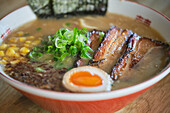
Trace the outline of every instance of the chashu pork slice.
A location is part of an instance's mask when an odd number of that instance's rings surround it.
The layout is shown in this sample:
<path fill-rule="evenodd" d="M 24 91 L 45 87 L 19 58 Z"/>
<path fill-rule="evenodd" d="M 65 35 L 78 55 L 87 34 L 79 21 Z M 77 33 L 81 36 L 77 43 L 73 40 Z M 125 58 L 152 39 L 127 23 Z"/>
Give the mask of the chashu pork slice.
<path fill-rule="evenodd" d="M 105 33 L 102 31 L 96 30 L 94 30 L 90 32 L 89 35 L 89 39 L 87 43 L 88 46 L 95 52 L 98 48 L 103 39 Z M 75 65 L 76 67 L 88 65 L 90 60 L 86 58 L 87 59 L 83 58 L 81 58 L 75 62 Z M 91 53 L 93 57 L 93 55 L 95 53 Z"/>
<path fill-rule="evenodd" d="M 127 46 L 126 46 L 129 39 L 133 34 L 133 32 L 129 30 L 123 30 L 117 27 L 113 26 L 107 32 L 103 41 L 98 49 L 95 54 L 94 57 L 90 63 L 91 66 L 95 66 L 107 72 L 107 73 L 111 73 L 113 67 L 116 63 L 118 60 L 122 55 L 126 49 Z"/>
<path fill-rule="evenodd" d="M 142 38 L 136 34 L 134 34 L 132 38 L 129 41 L 127 49 L 124 54 L 119 60 L 117 64 L 113 67 L 111 74 L 111 78 L 114 80 L 118 80 L 120 78 L 126 78 L 125 73 L 126 75 L 126 72 L 130 70 L 130 68 L 134 67 L 135 65 L 136 64 L 143 58 L 145 54 L 151 50 L 152 48 L 157 47 L 169 48 L 169 45 L 164 43 L 163 42 L 154 40 L 147 38 L 144 37 Z"/>

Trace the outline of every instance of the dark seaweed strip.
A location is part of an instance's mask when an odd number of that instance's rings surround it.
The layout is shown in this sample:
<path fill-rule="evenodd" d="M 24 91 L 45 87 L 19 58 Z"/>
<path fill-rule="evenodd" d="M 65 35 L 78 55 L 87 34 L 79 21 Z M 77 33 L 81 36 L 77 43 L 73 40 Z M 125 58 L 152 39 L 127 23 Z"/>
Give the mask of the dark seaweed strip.
<path fill-rule="evenodd" d="M 50 0 L 27 0 L 27 1 L 34 12 L 37 16 L 41 18 L 45 18 L 53 16 L 50 4 Z"/>
<path fill-rule="evenodd" d="M 54 1 L 50 0 L 50 9 L 53 9 L 53 2 Z M 51 14 L 54 15 L 54 10 L 51 10 Z"/>
<path fill-rule="evenodd" d="M 60 18 L 72 16 L 78 15 L 76 16 L 83 15 L 105 15 L 107 8 L 108 0 L 27 0 L 29 4 L 37 16 L 41 18 L 53 17 Z"/>

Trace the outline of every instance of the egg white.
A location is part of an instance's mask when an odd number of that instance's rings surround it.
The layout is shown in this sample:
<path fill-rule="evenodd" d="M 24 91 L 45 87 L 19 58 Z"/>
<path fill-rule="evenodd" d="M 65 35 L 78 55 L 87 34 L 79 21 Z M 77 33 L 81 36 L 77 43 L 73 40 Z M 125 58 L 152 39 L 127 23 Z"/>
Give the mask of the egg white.
<path fill-rule="evenodd" d="M 111 85 L 113 82 L 109 75 L 107 73 L 100 69 L 95 67 L 89 66 L 81 66 L 83 67 L 74 68 L 67 72 L 65 74 L 63 77 L 63 78 L 62 82 L 65 88 L 73 92 L 97 92 L 110 91 L 111 89 Z M 70 78 L 73 74 L 74 73 L 78 72 L 81 71 L 85 71 L 89 72 L 93 75 L 95 74 L 99 76 L 102 80 L 102 85 L 98 86 L 94 86 L 90 87 L 82 86 L 75 85 L 74 83 L 70 82 Z"/>

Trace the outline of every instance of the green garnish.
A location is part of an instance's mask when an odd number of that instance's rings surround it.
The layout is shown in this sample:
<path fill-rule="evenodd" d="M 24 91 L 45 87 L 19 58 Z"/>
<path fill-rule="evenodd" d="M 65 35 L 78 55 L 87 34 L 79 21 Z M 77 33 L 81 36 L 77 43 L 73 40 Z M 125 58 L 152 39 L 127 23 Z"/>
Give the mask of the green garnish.
<path fill-rule="evenodd" d="M 41 31 L 43 29 L 39 27 L 35 29 L 38 31 Z"/>
<path fill-rule="evenodd" d="M 50 54 L 54 57 L 51 60 L 55 61 L 56 63 L 55 67 L 58 68 L 60 67 L 61 68 L 64 63 L 63 63 L 66 59 L 75 57 L 78 55 L 80 55 L 80 57 L 85 58 L 91 59 L 92 57 L 90 53 L 91 53 L 94 51 L 87 45 L 86 44 L 88 40 L 88 34 L 89 34 L 85 28 L 78 30 L 76 26 L 72 31 L 63 28 L 58 30 L 55 35 L 51 36 L 48 36 L 48 41 L 42 41 L 43 45 L 38 47 L 34 47 L 32 51 L 28 55 L 31 60 L 37 60 L 40 58 L 45 54 Z"/>
<path fill-rule="evenodd" d="M 34 69 L 38 72 L 45 72 L 45 70 L 41 69 L 43 68 L 38 67 Z"/>
<path fill-rule="evenodd" d="M 29 58 L 33 59 L 31 60 L 36 60 L 36 59 L 41 57 L 43 54 L 41 52 L 41 47 L 34 47 L 32 51 L 30 52 L 28 56 L 29 56 Z"/>
<path fill-rule="evenodd" d="M 68 22 L 64 24 L 67 26 L 68 27 L 72 26 L 71 25 L 71 23 Z"/>
<path fill-rule="evenodd" d="M 29 33 L 25 33 L 24 36 L 29 36 L 30 34 Z"/>
<path fill-rule="evenodd" d="M 103 40 L 105 33 L 103 32 L 99 32 L 100 37 L 99 40 L 101 42 Z"/>

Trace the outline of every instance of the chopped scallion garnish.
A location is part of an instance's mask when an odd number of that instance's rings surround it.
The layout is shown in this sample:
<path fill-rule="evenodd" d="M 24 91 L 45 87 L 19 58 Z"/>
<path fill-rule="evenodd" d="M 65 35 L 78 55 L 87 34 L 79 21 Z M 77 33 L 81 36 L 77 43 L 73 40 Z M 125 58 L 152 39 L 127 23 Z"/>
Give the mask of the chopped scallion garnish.
<path fill-rule="evenodd" d="M 39 27 L 35 29 L 38 31 L 41 31 L 42 29 L 43 28 Z"/>
<path fill-rule="evenodd" d="M 103 32 L 99 32 L 100 37 L 99 40 L 101 42 L 103 40 L 105 33 Z"/>
<path fill-rule="evenodd" d="M 71 23 L 68 22 L 64 24 L 67 26 L 68 27 L 72 26 L 71 25 Z"/>
<path fill-rule="evenodd" d="M 91 53 L 94 51 L 87 45 L 86 44 L 88 40 L 88 34 L 89 34 L 85 28 L 84 28 L 80 30 L 76 27 L 71 31 L 63 28 L 58 30 L 55 35 L 51 36 L 48 36 L 48 41 L 42 41 L 43 43 L 43 45 L 39 47 L 34 47 L 33 50 L 29 53 L 29 57 L 33 60 L 39 59 L 44 54 L 49 53 L 47 54 L 52 54 L 53 56 L 52 60 L 56 61 L 57 64 L 54 66 L 59 68 L 66 57 L 74 57 L 79 54 L 81 56 L 79 57 L 91 59 L 91 57 L 92 57 L 90 53 Z"/>
<path fill-rule="evenodd" d="M 24 36 L 29 36 L 30 34 L 29 33 L 25 33 Z"/>
<path fill-rule="evenodd" d="M 34 69 L 38 72 L 45 72 L 45 70 L 39 67 L 38 67 Z"/>

